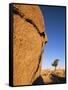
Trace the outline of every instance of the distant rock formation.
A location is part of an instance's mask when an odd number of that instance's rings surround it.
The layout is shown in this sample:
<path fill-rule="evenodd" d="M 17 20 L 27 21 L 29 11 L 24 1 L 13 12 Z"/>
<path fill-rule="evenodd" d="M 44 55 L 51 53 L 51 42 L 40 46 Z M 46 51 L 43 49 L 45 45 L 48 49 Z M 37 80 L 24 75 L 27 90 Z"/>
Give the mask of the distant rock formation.
<path fill-rule="evenodd" d="M 44 29 L 45 29 L 44 25 L 44 21 L 43 16 L 39 7 L 39 6 L 30 5 L 14 4 L 13 5 L 13 84 L 14 86 L 19 85 L 32 85 L 33 82 L 40 76 L 41 68 L 41 57 L 43 49 L 44 43 L 48 42 L 47 41 L 47 38 L 45 38 Z"/>
<path fill-rule="evenodd" d="M 41 77 L 45 85 L 46 84 L 59 84 L 66 83 L 66 74 L 64 69 L 59 69 L 61 68 L 57 69 L 55 70 L 57 71 L 49 70 L 51 69 L 43 70 L 41 72 Z"/>

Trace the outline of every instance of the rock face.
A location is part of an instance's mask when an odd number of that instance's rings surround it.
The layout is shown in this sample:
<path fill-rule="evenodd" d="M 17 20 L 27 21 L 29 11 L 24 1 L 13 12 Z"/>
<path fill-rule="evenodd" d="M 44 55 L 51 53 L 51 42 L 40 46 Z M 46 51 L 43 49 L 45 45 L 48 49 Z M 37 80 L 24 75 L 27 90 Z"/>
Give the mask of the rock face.
<path fill-rule="evenodd" d="M 30 5 L 14 4 L 13 5 L 13 86 L 20 85 L 32 85 L 33 82 L 40 76 L 41 68 L 41 57 L 43 49 L 43 46 L 46 41 L 47 43 L 47 39 L 44 33 L 44 22 L 42 14 L 40 9 L 39 6 Z"/>

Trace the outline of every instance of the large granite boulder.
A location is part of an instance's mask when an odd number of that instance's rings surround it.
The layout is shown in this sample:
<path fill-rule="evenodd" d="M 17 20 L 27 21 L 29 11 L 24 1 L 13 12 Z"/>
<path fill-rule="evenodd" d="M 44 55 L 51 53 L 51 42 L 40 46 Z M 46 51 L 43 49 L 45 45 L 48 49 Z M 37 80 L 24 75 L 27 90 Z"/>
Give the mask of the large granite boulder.
<path fill-rule="evenodd" d="M 13 10 L 12 8 L 13 14 L 13 84 L 14 86 L 19 85 L 32 85 L 33 82 L 40 76 L 41 70 L 41 57 L 43 50 L 44 43 L 48 40 L 47 39 L 44 33 L 44 21 L 43 16 L 39 7 L 40 6 L 34 5 L 36 6 L 32 5 L 27 5 L 17 4 L 13 4 Z"/>

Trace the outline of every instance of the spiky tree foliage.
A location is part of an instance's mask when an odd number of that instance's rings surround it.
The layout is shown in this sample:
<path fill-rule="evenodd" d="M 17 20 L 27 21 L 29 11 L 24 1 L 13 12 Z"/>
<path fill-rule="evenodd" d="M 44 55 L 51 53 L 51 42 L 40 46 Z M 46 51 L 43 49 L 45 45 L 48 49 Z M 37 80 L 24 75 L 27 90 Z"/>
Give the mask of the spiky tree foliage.
<path fill-rule="evenodd" d="M 56 70 L 56 68 L 58 65 L 59 59 L 55 59 L 52 64 L 53 67 L 54 65 L 55 69 L 53 70 Z"/>

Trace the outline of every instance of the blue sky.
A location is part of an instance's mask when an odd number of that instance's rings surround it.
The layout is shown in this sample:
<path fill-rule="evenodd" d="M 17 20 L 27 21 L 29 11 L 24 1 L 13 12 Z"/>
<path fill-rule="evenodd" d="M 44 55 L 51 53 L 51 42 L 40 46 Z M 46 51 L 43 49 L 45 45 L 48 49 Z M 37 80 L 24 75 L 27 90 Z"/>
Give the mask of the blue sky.
<path fill-rule="evenodd" d="M 44 52 L 42 56 L 42 67 L 43 69 L 50 68 L 51 68 L 51 64 L 54 60 L 55 59 L 57 58 L 60 59 L 58 67 L 60 67 L 64 68 L 65 66 L 65 7 L 58 7 L 52 6 L 48 6 L 42 5 L 44 6 L 40 6 L 42 12 L 44 17 L 45 25 L 45 31 L 47 34 L 48 38 L 48 42 L 45 46 L 44 48 Z"/>

